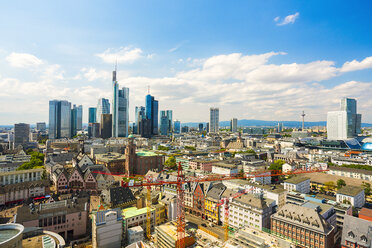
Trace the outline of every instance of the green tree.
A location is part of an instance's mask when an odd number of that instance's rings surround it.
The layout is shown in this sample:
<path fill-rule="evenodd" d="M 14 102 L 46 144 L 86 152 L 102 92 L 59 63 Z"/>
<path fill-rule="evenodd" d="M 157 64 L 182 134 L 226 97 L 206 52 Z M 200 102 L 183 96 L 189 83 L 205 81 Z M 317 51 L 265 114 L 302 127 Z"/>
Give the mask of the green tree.
<path fill-rule="evenodd" d="M 177 167 L 176 160 L 174 156 L 170 156 L 165 162 L 164 164 L 166 168 L 172 169 L 176 169 Z"/>
<path fill-rule="evenodd" d="M 269 166 L 269 170 L 281 171 L 282 169 L 283 164 L 287 163 L 283 160 L 276 160 Z"/>
<path fill-rule="evenodd" d="M 368 196 L 371 195 L 371 185 L 370 183 L 362 182 L 362 187 L 364 188 L 365 194 L 366 195 Z"/>
<path fill-rule="evenodd" d="M 29 162 L 26 162 L 22 164 L 22 165 L 17 168 L 17 170 L 25 170 L 37 168 L 41 168 L 43 167 L 44 159 L 44 154 L 37 152 L 34 151 L 30 152 L 31 157 Z"/>
<path fill-rule="evenodd" d="M 342 179 L 338 179 L 340 180 L 337 180 L 337 188 L 339 189 L 343 187 L 344 186 L 346 186 L 346 182 Z"/>
<path fill-rule="evenodd" d="M 336 188 L 336 184 L 332 181 L 328 181 L 330 182 L 325 182 L 324 184 L 326 188 L 328 191 L 333 190 Z"/>
<path fill-rule="evenodd" d="M 186 151 L 187 150 L 191 150 L 194 151 L 197 149 L 193 146 L 185 146 Z"/>
<path fill-rule="evenodd" d="M 169 147 L 167 147 L 159 145 L 158 148 L 158 150 L 167 151 L 169 150 Z"/>

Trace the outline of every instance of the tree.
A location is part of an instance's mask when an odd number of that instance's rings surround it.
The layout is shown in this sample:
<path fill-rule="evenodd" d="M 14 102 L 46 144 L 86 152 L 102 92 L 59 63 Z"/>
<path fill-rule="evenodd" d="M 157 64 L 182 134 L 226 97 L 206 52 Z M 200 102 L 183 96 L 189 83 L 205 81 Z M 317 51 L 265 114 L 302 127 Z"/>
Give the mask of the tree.
<path fill-rule="evenodd" d="M 365 195 L 369 196 L 370 195 L 372 190 L 371 189 L 371 185 L 370 183 L 362 182 L 362 187 L 364 188 L 365 194 Z"/>
<path fill-rule="evenodd" d="M 325 186 L 328 191 L 333 190 L 337 187 L 336 186 L 334 182 L 332 181 L 328 181 L 330 182 L 325 182 L 324 184 Z"/>
<path fill-rule="evenodd" d="M 337 188 L 339 189 L 343 187 L 344 186 L 346 186 L 346 182 L 342 179 L 338 179 L 340 180 L 337 180 Z"/>
<path fill-rule="evenodd" d="M 165 162 L 164 164 L 165 166 L 166 167 L 170 169 L 176 169 L 177 167 L 176 160 L 174 156 L 170 156 Z"/>
<path fill-rule="evenodd" d="M 287 163 L 283 160 L 276 160 L 269 166 L 269 170 L 281 171 L 282 169 L 283 164 Z"/>
<path fill-rule="evenodd" d="M 26 162 L 22 164 L 22 165 L 17 168 L 17 170 L 25 170 L 37 168 L 41 168 L 43 167 L 44 159 L 44 154 L 37 152 L 34 151 L 30 152 L 31 157 L 29 162 Z"/>

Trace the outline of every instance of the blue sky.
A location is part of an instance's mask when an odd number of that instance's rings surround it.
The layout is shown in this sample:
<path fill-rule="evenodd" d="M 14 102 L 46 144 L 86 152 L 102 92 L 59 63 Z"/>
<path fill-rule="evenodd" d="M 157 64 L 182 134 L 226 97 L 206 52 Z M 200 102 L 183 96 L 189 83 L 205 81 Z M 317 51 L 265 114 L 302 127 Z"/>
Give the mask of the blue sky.
<path fill-rule="evenodd" d="M 13 1 L 0 4 L 0 124 L 12 124 L 16 122 L 27 122 L 48 121 L 48 99 L 65 99 L 84 106 L 84 121 L 87 121 L 87 108 L 96 105 L 98 97 L 111 98 L 111 73 L 115 59 L 118 59 L 119 84 L 130 88 L 131 121 L 135 106 L 142 105 L 149 85 L 152 93 L 160 101 L 160 109 L 173 109 L 174 117 L 183 121 L 207 121 L 209 107 L 214 106 L 220 107 L 220 120 L 227 120 L 234 117 L 242 119 L 285 120 L 299 120 L 303 109 L 307 114 L 307 119 L 313 121 L 326 120 L 326 111 L 337 110 L 340 98 L 346 96 L 358 98 L 358 110 L 363 114 L 363 122 L 372 122 L 370 113 L 372 85 L 372 2 L 364 1 L 200 1 L 62 1 L 57 3 L 44 1 Z"/>

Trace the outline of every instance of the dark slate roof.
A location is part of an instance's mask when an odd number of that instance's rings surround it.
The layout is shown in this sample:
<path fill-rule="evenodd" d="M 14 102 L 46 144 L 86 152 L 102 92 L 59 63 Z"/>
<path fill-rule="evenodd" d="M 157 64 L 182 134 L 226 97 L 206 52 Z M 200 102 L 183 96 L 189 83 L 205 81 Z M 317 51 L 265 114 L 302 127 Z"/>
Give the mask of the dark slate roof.
<path fill-rule="evenodd" d="M 111 203 L 114 206 L 133 201 L 137 200 L 136 199 L 130 189 L 126 187 L 122 187 L 121 186 L 117 187 L 113 187 L 109 189 L 109 191 Z"/>
<path fill-rule="evenodd" d="M 207 194 L 207 198 L 211 198 L 215 200 L 220 200 L 220 198 L 222 194 L 226 189 L 226 187 L 223 183 L 219 183 L 214 185 L 213 186 L 209 191 Z"/>
<path fill-rule="evenodd" d="M 372 222 L 370 221 L 347 215 L 346 216 L 345 214 L 344 219 L 342 234 L 342 239 L 341 244 L 344 244 L 346 240 L 347 241 L 351 242 L 364 247 L 371 247 L 372 243 L 371 241 L 372 237 Z"/>

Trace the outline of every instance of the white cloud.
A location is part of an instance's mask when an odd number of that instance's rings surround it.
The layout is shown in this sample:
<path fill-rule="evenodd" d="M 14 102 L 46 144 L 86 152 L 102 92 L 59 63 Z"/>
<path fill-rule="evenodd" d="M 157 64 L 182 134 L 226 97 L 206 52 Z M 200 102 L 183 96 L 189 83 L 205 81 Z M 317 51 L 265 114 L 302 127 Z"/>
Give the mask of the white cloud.
<path fill-rule="evenodd" d="M 280 17 L 279 16 L 274 18 L 274 21 L 278 23 L 276 24 L 279 26 L 290 24 L 296 23 L 295 22 L 299 17 L 300 13 L 298 12 L 294 13 L 296 14 L 289 15 L 285 17 L 282 21 L 280 21 Z"/>
<path fill-rule="evenodd" d="M 356 60 L 345 62 L 340 70 L 342 72 L 346 72 L 360 70 L 371 68 L 372 68 L 372 55 L 371 57 L 367 57 L 363 60 L 360 62 Z"/>
<path fill-rule="evenodd" d="M 97 69 L 93 68 L 82 68 L 81 71 L 83 74 L 84 78 L 85 78 L 89 81 L 104 80 L 109 80 L 110 78 L 110 73 L 109 71 L 101 70 L 97 71 Z"/>
<path fill-rule="evenodd" d="M 6 61 L 13 67 L 24 68 L 29 68 L 29 67 L 33 68 L 44 64 L 44 62 L 42 60 L 31 54 L 25 53 L 16 53 L 14 52 L 12 53 L 6 57 Z"/>
<path fill-rule="evenodd" d="M 143 57 L 143 52 L 140 48 L 126 47 L 122 47 L 117 50 L 115 49 L 108 49 L 101 53 L 95 55 L 100 58 L 106 63 L 108 63 L 113 64 L 117 62 L 120 63 L 131 63 Z"/>

